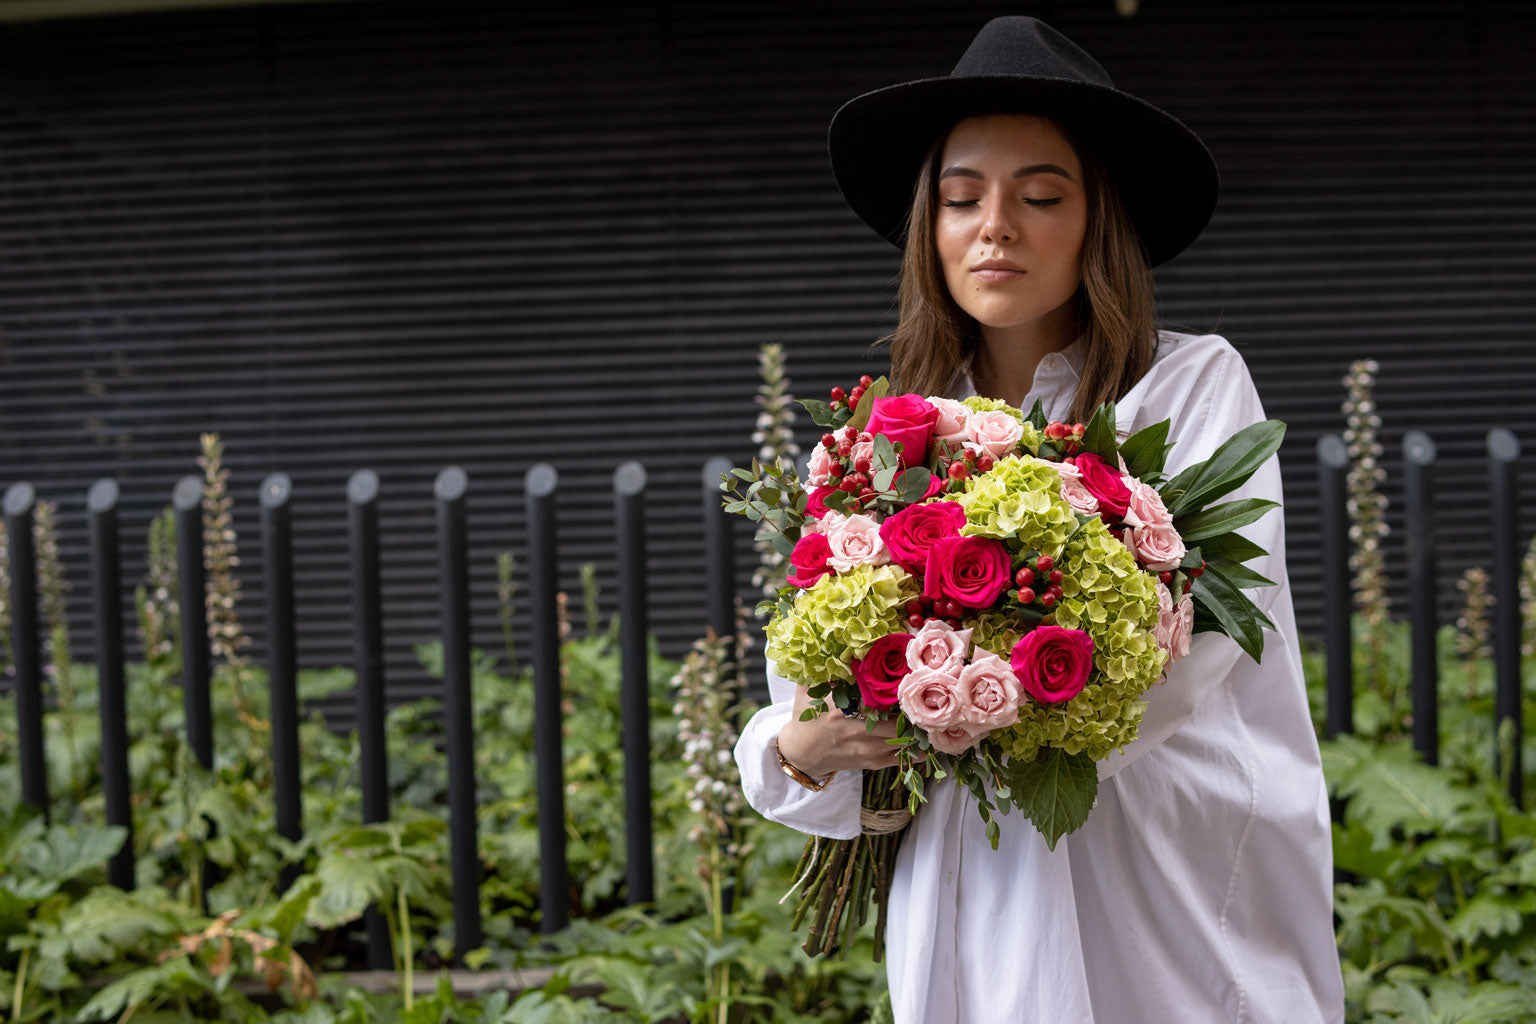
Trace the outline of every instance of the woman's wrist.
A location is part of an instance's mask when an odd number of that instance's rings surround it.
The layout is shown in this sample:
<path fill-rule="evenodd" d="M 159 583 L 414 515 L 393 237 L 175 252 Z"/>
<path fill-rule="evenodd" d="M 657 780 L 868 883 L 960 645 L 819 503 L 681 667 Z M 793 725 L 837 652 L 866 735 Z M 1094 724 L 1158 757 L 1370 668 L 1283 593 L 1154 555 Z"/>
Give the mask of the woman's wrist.
<path fill-rule="evenodd" d="M 835 771 L 827 769 L 800 747 L 801 730 L 796 727 L 798 723 L 791 721 L 784 726 L 775 742 L 776 755 L 785 774 L 809 788 L 818 789 L 823 787 Z M 811 781 L 807 782 L 798 777 L 803 775 Z"/>

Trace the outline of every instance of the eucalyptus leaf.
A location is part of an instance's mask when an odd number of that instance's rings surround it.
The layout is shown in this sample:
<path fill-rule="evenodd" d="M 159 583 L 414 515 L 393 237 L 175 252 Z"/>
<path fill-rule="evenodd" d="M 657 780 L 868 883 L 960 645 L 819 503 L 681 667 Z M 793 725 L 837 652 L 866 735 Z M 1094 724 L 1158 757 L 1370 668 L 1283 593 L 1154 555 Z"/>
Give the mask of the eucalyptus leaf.
<path fill-rule="evenodd" d="M 914 467 L 903 472 L 898 478 L 897 485 L 900 500 L 909 504 L 918 502 L 924 497 L 934 476 L 924 467 Z"/>

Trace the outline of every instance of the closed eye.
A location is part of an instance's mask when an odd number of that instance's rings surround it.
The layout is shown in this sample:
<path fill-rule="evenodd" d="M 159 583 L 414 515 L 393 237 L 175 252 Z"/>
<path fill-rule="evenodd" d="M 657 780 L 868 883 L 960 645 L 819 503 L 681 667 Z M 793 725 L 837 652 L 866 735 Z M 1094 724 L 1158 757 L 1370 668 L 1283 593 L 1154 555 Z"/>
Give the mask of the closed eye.
<path fill-rule="evenodd" d="M 1022 200 L 1026 205 L 1038 207 L 1049 207 L 1059 204 L 1062 200 L 1059 196 L 1054 198 L 1038 199 L 1026 198 Z M 940 204 L 947 207 L 973 207 L 979 200 L 945 200 Z"/>

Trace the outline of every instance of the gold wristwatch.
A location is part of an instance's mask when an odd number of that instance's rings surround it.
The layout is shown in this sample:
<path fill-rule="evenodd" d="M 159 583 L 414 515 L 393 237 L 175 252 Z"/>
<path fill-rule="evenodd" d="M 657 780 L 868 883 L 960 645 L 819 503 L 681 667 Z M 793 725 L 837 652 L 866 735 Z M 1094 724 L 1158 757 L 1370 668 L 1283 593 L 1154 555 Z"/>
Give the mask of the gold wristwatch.
<path fill-rule="evenodd" d="M 815 781 L 812 777 L 786 760 L 779 748 L 777 738 L 775 744 L 775 750 L 779 765 L 784 774 L 809 790 L 818 792 L 824 789 L 837 774 L 836 769 L 820 782 Z"/>

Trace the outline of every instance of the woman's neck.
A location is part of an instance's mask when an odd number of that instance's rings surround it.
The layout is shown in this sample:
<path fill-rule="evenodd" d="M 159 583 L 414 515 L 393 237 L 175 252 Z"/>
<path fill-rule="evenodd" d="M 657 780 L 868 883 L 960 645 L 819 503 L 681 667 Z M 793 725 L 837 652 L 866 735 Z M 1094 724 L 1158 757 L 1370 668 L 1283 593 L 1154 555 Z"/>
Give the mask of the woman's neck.
<path fill-rule="evenodd" d="M 1018 405 L 1032 388 L 1039 363 L 1049 353 L 1063 350 L 1070 346 L 1080 332 L 1075 302 L 1069 302 L 1036 320 L 1006 328 L 980 326 L 981 340 L 972 363 L 971 374 L 978 394 Z"/>

